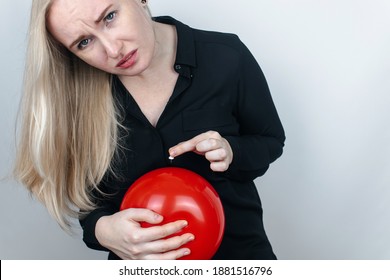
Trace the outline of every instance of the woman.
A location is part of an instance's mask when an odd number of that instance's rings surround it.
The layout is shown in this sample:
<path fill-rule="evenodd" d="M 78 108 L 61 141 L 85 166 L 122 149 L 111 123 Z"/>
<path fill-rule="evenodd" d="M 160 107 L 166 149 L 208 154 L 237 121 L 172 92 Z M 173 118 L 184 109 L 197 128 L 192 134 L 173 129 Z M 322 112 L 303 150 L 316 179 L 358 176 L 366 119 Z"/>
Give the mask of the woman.
<path fill-rule="evenodd" d="M 171 165 L 192 170 L 206 178 L 219 193 L 224 208 L 226 223 L 225 234 L 214 259 L 276 259 L 263 227 L 261 203 L 253 180 L 265 173 L 271 163 L 281 155 L 285 138 L 283 129 L 261 70 L 250 52 L 235 35 L 195 30 L 170 17 L 151 18 L 146 0 L 33 0 L 28 59 L 26 65 L 23 126 L 15 173 L 28 189 L 42 201 L 64 229 L 70 229 L 69 218 L 78 216 L 84 232 L 84 241 L 90 248 L 110 251 L 109 259 L 177 259 L 192 252 L 184 245 L 197 237 L 189 233 L 170 238 L 166 237 L 181 230 L 188 222 L 181 220 L 162 225 L 163 216 L 146 209 L 129 209 L 119 212 L 119 206 L 128 186 L 143 174 L 157 168 Z M 139 226 L 144 221 L 156 225 L 146 229 Z"/>

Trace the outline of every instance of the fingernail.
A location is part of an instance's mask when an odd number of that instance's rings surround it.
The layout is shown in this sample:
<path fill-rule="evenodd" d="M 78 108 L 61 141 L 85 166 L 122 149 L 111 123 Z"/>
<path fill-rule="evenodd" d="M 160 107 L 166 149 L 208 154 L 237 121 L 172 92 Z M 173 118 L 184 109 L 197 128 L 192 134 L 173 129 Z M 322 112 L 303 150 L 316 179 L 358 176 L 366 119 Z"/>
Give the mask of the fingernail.
<path fill-rule="evenodd" d="M 189 255 L 190 253 L 190 251 L 188 250 L 186 250 L 183 252 L 183 256 Z"/>
<path fill-rule="evenodd" d="M 195 238 L 193 235 L 189 237 L 188 240 L 189 241 L 193 241 Z"/>

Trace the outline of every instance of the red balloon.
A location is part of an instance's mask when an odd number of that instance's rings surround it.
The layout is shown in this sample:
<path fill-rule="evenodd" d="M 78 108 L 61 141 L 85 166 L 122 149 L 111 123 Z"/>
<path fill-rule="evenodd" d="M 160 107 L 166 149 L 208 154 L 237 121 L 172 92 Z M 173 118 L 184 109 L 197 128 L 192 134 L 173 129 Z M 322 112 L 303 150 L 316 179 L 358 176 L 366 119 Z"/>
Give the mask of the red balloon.
<path fill-rule="evenodd" d="M 163 224 L 179 220 L 186 220 L 189 225 L 179 232 L 174 234 L 169 237 L 186 233 L 191 233 L 195 236 L 194 240 L 182 246 L 191 249 L 191 254 L 183 257 L 180 259 L 204 260 L 209 259 L 215 254 L 221 243 L 225 226 L 225 219 L 222 205 L 219 196 L 209 182 L 199 175 L 191 171 L 182 168 L 172 167 L 167 167 L 154 170 L 143 175 L 132 184 L 124 196 L 120 209 L 122 210 L 130 208 L 146 208 L 154 211 L 160 214 L 164 217 Z M 148 227 L 153 225 L 143 222 L 141 227 Z"/>

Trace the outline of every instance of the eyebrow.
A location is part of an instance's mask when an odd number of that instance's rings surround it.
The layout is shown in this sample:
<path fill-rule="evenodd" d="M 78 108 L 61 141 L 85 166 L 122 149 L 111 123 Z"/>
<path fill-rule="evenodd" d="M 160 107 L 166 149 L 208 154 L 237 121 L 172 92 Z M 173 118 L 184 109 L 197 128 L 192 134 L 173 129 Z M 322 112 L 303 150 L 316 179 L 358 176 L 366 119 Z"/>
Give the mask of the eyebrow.
<path fill-rule="evenodd" d="M 77 39 L 73 41 L 74 42 L 70 44 L 68 48 L 68 49 L 72 49 L 77 43 L 78 45 L 78 41 L 79 42 L 86 36 L 84 35 L 80 35 Z"/>
<path fill-rule="evenodd" d="M 96 24 L 100 22 L 105 16 L 107 12 L 113 5 L 114 4 L 111 4 L 105 8 L 102 12 L 98 18 L 95 22 Z"/>
<path fill-rule="evenodd" d="M 101 13 L 98 18 L 93 22 L 96 24 L 98 24 L 105 16 L 107 12 L 112 6 L 112 4 L 111 4 L 105 8 Z M 76 40 L 75 40 L 70 44 L 68 48 L 70 49 L 72 48 L 85 37 L 85 35 L 82 35 L 78 36 Z"/>

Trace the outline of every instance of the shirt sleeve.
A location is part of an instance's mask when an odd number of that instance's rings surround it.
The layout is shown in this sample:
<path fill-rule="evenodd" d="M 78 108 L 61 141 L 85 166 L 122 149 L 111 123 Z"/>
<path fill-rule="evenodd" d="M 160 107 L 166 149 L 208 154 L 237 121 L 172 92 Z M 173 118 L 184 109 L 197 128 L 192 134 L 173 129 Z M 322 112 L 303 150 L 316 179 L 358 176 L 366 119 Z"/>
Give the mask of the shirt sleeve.
<path fill-rule="evenodd" d="M 237 117 L 240 127 L 240 136 L 225 136 L 231 146 L 233 151 L 233 160 L 226 174 L 229 178 L 240 181 L 253 180 L 257 177 L 262 176 L 267 170 L 270 164 L 281 156 L 283 150 L 285 138 L 285 133 L 270 93 L 268 85 L 262 70 L 253 56 L 245 45 L 241 42 L 241 56 L 239 69 L 237 74 L 239 78 L 238 82 Z"/>
<path fill-rule="evenodd" d="M 95 229 L 97 221 L 102 217 L 114 214 L 116 212 L 115 208 L 110 206 L 111 205 L 107 199 L 103 199 L 100 194 L 97 190 L 93 191 L 95 197 L 98 202 L 98 205 L 96 209 L 85 215 L 80 215 L 79 222 L 83 231 L 83 240 L 86 245 L 90 248 L 95 250 L 108 251 L 108 249 L 102 246 L 96 238 Z"/>

